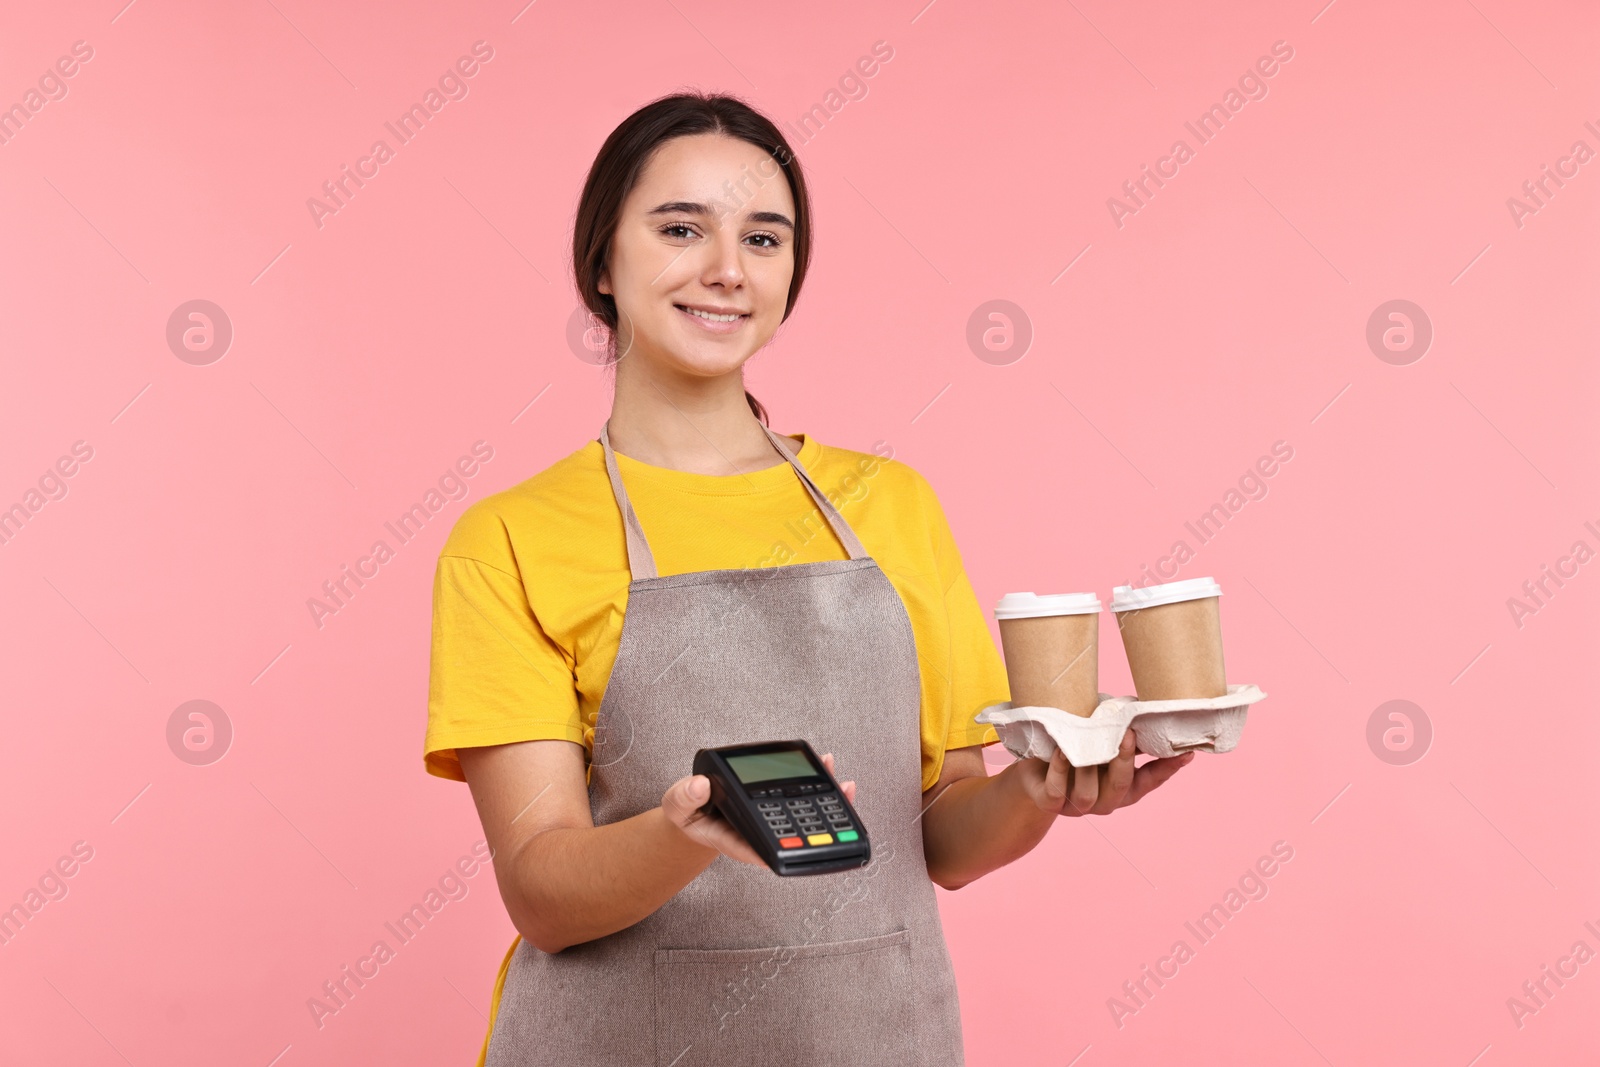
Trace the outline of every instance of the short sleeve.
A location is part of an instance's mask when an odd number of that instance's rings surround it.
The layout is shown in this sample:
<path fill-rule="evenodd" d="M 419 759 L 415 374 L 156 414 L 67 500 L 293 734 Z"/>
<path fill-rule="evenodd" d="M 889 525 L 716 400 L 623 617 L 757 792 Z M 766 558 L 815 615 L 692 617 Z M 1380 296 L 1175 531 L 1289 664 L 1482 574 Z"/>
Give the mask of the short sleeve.
<path fill-rule="evenodd" d="M 995 743 L 1000 740 L 994 726 L 975 722 L 975 716 L 985 708 L 1010 700 L 1003 660 L 997 648 L 986 617 L 963 566 L 961 556 L 943 510 L 932 490 L 923 480 L 924 518 L 931 536 L 938 579 L 942 591 L 949 636 L 949 721 L 944 736 L 944 750 Z"/>
<path fill-rule="evenodd" d="M 465 781 L 454 749 L 545 739 L 585 742 L 572 664 L 561 648 L 547 636 L 533 613 L 508 545 L 504 553 L 497 551 L 496 518 L 480 514 L 463 516 L 438 560 L 434 584 L 428 710 L 424 763 L 428 774 Z M 474 556 L 460 555 L 457 551 L 475 551 Z M 492 562 L 476 555 L 495 556 Z"/>
<path fill-rule="evenodd" d="M 965 573 L 961 571 L 944 595 L 950 628 L 952 656 L 951 719 L 945 750 L 999 742 L 995 726 L 976 722 L 974 717 L 986 708 L 1009 701 L 1009 688 L 1003 660 L 997 649 L 974 590 Z"/>

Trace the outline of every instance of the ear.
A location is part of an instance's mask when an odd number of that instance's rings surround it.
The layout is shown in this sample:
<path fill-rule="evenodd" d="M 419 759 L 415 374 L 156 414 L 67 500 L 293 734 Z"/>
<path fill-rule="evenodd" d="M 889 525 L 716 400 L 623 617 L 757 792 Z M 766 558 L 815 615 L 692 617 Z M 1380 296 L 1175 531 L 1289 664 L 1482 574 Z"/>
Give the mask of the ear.
<path fill-rule="evenodd" d="M 611 287 L 609 277 L 609 269 L 602 270 L 597 282 L 597 288 L 600 293 L 607 295 L 612 295 Z"/>

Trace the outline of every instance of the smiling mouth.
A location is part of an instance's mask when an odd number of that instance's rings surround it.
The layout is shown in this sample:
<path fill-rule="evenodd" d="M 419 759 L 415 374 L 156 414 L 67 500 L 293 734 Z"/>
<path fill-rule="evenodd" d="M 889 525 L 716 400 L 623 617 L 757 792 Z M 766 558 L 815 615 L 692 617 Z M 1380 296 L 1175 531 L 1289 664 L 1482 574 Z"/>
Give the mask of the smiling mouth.
<path fill-rule="evenodd" d="M 748 317 L 748 313 L 738 314 L 717 314 L 704 311 L 684 305 L 673 305 L 679 310 L 693 316 L 709 322 L 726 323 L 733 323 Z"/>

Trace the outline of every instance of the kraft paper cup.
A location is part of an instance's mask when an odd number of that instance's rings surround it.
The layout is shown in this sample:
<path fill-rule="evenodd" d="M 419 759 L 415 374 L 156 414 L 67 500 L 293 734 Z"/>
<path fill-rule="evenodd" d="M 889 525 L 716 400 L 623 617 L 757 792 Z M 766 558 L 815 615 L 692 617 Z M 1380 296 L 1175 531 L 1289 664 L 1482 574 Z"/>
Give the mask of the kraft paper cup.
<path fill-rule="evenodd" d="M 1102 604 L 1094 593 L 1043 595 L 1028 592 L 1005 594 L 996 608 L 1012 702 L 1015 706 L 1050 706 L 1084 717 L 1091 716 L 1098 704 L 1098 622 Z"/>
<path fill-rule="evenodd" d="M 1220 587 L 1210 576 L 1139 588 L 1115 586 L 1112 605 L 1139 701 L 1210 698 L 1226 695 L 1227 689 L 1220 619 Z"/>

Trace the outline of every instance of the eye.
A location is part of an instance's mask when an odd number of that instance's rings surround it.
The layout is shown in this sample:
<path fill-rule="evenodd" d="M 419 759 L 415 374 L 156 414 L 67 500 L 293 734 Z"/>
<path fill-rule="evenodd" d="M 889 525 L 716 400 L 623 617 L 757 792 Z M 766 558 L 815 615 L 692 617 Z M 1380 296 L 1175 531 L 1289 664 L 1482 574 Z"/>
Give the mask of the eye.
<path fill-rule="evenodd" d="M 671 223 L 661 228 L 660 232 L 669 237 L 692 236 L 696 234 L 692 227 L 684 223 Z"/>
<path fill-rule="evenodd" d="M 771 248 L 778 248 L 781 244 L 781 239 L 776 235 L 766 231 L 761 231 L 748 235 L 752 239 L 764 239 L 771 242 L 768 244 L 764 244 L 760 247 Z"/>

